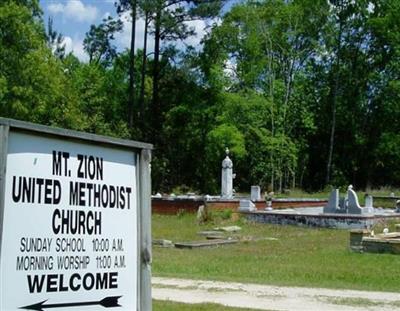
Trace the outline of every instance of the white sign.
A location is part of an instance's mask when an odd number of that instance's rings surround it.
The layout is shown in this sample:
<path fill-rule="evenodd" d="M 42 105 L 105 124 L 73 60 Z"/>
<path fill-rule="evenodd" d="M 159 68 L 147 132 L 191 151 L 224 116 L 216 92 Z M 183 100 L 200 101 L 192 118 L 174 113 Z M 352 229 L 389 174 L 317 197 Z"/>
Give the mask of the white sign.
<path fill-rule="evenodd" d="M 10 131 L 9 138 L 5 183 L 4 214 L 1 254 L 0 295 L 0 310 L 5 311 L 26 310 L 87 311 L 119 306 L 118 310 L 137 310 L 138 257 L 137 190 L 136 180 L 137 172 L 137 155 L 132 151 L 45 137 Z"/>

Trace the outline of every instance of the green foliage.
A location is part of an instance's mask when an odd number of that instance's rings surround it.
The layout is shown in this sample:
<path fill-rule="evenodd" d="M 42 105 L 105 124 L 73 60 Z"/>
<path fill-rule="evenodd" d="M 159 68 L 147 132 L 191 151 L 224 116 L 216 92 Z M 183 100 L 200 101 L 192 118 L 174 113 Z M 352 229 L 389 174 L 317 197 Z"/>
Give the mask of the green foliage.
<path fill-rule="evenodd" d="M 110 98 L 110 89 L 116 85 L 124 85 L 125 76 L 117 73 L 117 68 L 109 70 L 95 64 L 81 64 L 74 56 L 70 55 L 63 57 L 61 48 L 54 50 L 55 56 L 52 52 L 53 45 L 61 42 L 60 36 L 50 27 L 49 32 L 46 36 L 42 22 L 37 16 L 36 10 L 33 1 L 25 5 L 18 1 L 7 1 L 0 5 L 0 109 L 1 116 L 31 121 L 33 122 L 121 137 L 130 137 L 129 132 L 121 117 L 125 112 L 121 110 L 120 95 Z"/>
<path fill-rule="evenodd" d="M 213 210 L 209 211 L 208 210 L 207 221 L 211 221 L 216 224 L 221 224 L 221 220 L 222 221 L 230 220 L 232 217 L 232 210 L 230 209 L 226 209 L 222 210 Z"/>
<path fill-rule="evenodd" d="M 188 193 L 193 193 L 193 189 L 192 189 L 186 185 L 182 184 L 184 185 L 179 185 L 173 188 L 172 191 L 175 195 L 184 195 Z"/>
<path fill-rule="evenodd" d="M 54 58 L 46 44 L 43 30 L 40 20 L 35 17 L 35 13 L 30 10 L 31 6 L 37 7 L 31 2 L 26 7 L 13 1 L 8 1 L 0 5 L 0 82 L 1 88 L 0 114 L 3 116 L 46 124 L 50 124 L 67 127 L 80 128 L 81 121 L 78 110 L 70 92 L 68 81 L 65 77 L 61 63 Z"/>
<path fill-rule="evenodd" d="M 89 62 L 100 63 L 108 66 L 117 55 L 116 48 L 112 43 L 115 33 L 120 32 L 122 29 L 123 24 L 121 20 L 114 20 L 110 15 L 107 19 L 106 17 L 101 24 L 97 26 L 91 25 L 89 32 L 87 32 L 84 41 L 83 40 L 84 49 L 89 56 Z"/>
<path fill-rule="evenodd" d="M 220 164 L 224 157 L 225 147 L 229 147 L 236 174 L 235 189 L 247 191 L 252 184 L 259 184 L 265 189 L 279 191 L 288 188 L 324 189 L 326 182 L 328 158 L 332 149 L 329 185 L 340 188 L 352 182 L 357 188 L 400 185 L 400 104 L 400 2 L 395 0 L 325 1 L 300 0 L 292 1 L 277 0 L 245 1 L 234 6 L 216 23 L 212 24 L 201 49 L 188 48 L 185 52 L 176 48 L 178 41 L 195 33 L 186 22 L 195 19 L 207 19 L 218 15 L 224 1 L 167 0 L 137 1 L 138 14 L 149 16 L 149 33 L 155 35 L 158 26 L 158 42 L 162 43 L 157 60 L 140 50 L 135 55 L 135 71 L 130 73 L 130 50 L 118 52 L 113 41 L 114 34 L 121 30 L 121 21 L 108 19 L 88 30 L 84 45 L 90 61 L 84 64 L 71 54 L 65 55 L 61 35 L 55 31 L 50 23 L 46 34 L 38 0 L 5 0 L 0 3 L 0 116 L 8 117 L 124 138 L 143 139 L 155 144 L 152 172 L 154 191 L 170 191 L 180 185 L 185 185 L 193 191 L 218 195 L 220 187 Z M 139 100 L 133 110 L 135 122 L 128 126 L 128 99 L 133 97 L 133 91 L 129 93 L 129 76 L 134 76 L 135 96 Z M 117 2 L 119 12 L 131 10 L 133 1 L 123 0 Z"/>
<path fill-rule="evenodd" d="M 65 52 L 66 45 L 64 42 L 64 37 L 53 28 L 53 19 L 49 17 L 48 22 L 46 37 L 48 44 L 49 48 L 52 50 L 54 55 L 59 58 L 62 59 L 65 57 L 66 51 Z"/>
<path fill-rule="evenodd" d="M 208 155 L 213 158 L 218 159 L 225 147 L 229 146 L 231 151 L 238 159 L 242 158 L 246 154 L 244 137 L 240 132 L 234 125 L 223 124 L 209 132 L 207 139 Z"/>

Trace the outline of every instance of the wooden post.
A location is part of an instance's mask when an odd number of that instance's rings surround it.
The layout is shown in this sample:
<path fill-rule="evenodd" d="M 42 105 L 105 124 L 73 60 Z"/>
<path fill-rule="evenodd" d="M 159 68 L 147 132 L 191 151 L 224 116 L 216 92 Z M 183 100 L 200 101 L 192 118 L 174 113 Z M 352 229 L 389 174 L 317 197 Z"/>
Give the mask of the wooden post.
<path fill-rule="evenodd" d="M 150 167 L 151 159 L 151 150 L 147 149 L 143 149 L 140 155 L 139 171 L 140 184 L 140 201 L 142 206 L 138 210 L 141 214 L 138 218 L 140 222 L 139 227 L 140 239 L 141 243 L 140 248 L 140 262 L 138 263 L 140 267 L 140 282 L 139 286 L 140 294 L 139 301 L 140 299 L 140 306 L 139 310 L 144 311 L 152 311 L 151 280 L 151 267 L 152 255 L 151 250 L 152 246 L 151 235 L 151 165 Z"/>
<path fill-rule="evenodd" d="M 1 235 L 3 231 L 3 225 L 5 193 L 5 186 L 6 166 L 7 158 L 8 144 L 9 126 L 5 125 L 0 125 L 0 268 L 1 266 L 1 247 L 2 242 Z"/>

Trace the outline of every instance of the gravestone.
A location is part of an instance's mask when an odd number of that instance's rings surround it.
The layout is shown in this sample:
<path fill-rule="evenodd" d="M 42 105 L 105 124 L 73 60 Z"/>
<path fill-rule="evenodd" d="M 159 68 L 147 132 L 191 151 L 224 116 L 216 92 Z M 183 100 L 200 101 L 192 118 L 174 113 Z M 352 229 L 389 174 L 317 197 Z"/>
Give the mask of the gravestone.
<path fill-rule="evenodd" d="M 251 201 L 253 201 L 253 202 L 261 200 L 261 191 L 260 186 L 251 186 Z"/>
<path fill-rule="evenodd" d="M 222 166 L 221 187 L 221 197 L 224 199 L 229 199 L 233 198 L 233 163 L 231 159 L 229 157 L 229 150 L 230 149 L 226 148 L 226 156 L 224 160 L 222 162 Z"/>
<path fill-rule="evenodd" d="M 206 209 L 205 205 L 200 205 L 197 212 L 197 219 L 198 223 L 202 224 L 202 223 L 206 222 L 207 218 L 207 207 Z"/>
<path fill-rule="evenodd" d="M 339 206 L 339 189 L 334 189 L 331 193 L 328 202 L 326 206 L 324 206 L 323 213 L 335 213 L 340 209 Z"/>
<path fill-rule="evenodd" d="M 351 214 L 361 214 L 363 210 L 360 205 L 358 199 L 357 195 L 353 189 L 349 187 L 347 194 L 348 200 L 348 213 Z"/>
<path fill-rule="evenodd" d="M 372 213 L 374 212 L 373 203 L 373 197 L 370 195 L 366 195 L 365 198 L 365 207 L 363 209 L 363 213 Z"/>
<path fill-rule="evenodd" d="M 245 200 L 240 200 L 240 204 L 239 209 L 240 212 L 249 212 L 256 211 L 256 208 L 253 202 L 249 200 L 247 200 L 243 199 Z"/>
<path fill-rule="evenodd" d="M 365 198 L 365 207 L 368 208 L 372 208 L 373 206 L 373 197 L 370 195 L 366 195 Z"/>
<path fill-rule="evenodd" d="M 338 188 L 332 191 L 327 204 L 322 211 L 325 213 L 331 213 L 354 214 L 358 215 L 361 214 L 367 214 L 374 213 L 373 203 L 372 196 L 367 195 L 365 198 L 365 207 L 361 207 L 359 203 L 357 194 L 353 189 L 353 185 L 349 185 L 348 190 L 345 197 L 340 197 Z"/>

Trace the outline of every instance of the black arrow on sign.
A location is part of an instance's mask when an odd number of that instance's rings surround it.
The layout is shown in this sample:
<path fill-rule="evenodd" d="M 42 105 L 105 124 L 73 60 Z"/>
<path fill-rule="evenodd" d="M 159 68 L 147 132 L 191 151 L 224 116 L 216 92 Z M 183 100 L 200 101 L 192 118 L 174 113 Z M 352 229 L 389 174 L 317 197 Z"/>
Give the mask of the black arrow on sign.
<path fill-rule="evenodd" d="M 120 307 L 117 300 L 123 296 L 110 296 L 112 297 L 107 297 L 99 301 L 85 302 L 66 303 L 52 304 L 44 304 L 48 301 L 46 300 L 39 303 L 27 306 L 21 307 L 19 309 L 33 310 L 40 311 L 44 311 L 44 309 L 68 307 L 88 306 L 95 305 L 100 305 L 106 308 L 115 307 Z"/>

